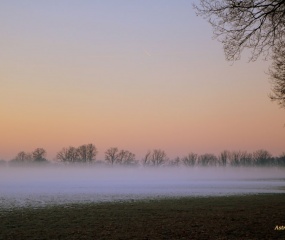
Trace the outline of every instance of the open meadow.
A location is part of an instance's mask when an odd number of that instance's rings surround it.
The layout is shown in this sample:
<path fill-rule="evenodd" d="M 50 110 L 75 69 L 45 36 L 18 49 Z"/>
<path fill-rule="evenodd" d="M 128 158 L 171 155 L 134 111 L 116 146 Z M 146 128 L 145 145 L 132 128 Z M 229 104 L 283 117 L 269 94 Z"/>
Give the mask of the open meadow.
<path fill-rule="evenodd" d="M 275 230 L 276 226 L 285 226 L 285 194 L 259 194 L 254 195 L 219 197 L 189 197 L 134 201 L 77 204 L 58 205 L 39 208 L 26 207 L 0 212 L 0 239 L 6 240 L 23 239 L 138 239 L 285 239 L 285 230 Z"/>

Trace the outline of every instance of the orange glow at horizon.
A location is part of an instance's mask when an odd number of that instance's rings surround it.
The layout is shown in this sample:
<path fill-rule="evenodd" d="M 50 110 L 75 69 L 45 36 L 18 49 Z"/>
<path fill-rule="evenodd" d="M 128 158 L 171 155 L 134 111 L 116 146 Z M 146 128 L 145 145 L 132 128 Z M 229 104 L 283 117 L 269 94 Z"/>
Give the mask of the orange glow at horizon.
<path fill-rule="evenodd" d="M 167 1 L 163 4 L 142 2 L 129 2 L 124 5 L 116 4 L 115 8 L 104 2 L 88 2 L 80 4 L 61 2 L 55 3 L 31 1 L 35 4 L 13 3 L 0 3 L 3 13 L 0 17 L 3 29 L 0 35 L 2 50 L 0 58 L 0 113 L 0 159 L 10 160 L 20 151 L 31 151 L 40 146 L 47 150 L 49 159 L 53 159 L 58 151 L 67 146 L 77 146 L 87 143 L 94 143 L 99 151 L 98 159 L 103 159 L 105 150 L 112 146 L 129 150 L 135 153 L 139 160 L 149 150 L 157 148 L 163 149 L 170 157 L 183 156 L 190 152 L 203 153 L 218 153 L 224 150 L 245 150 L 250 152 L 260 149 L 266 149 L 274 155 L 278 155 L 285 151 L 285 112 L 269 100 L 270 85 L 266 73 L 269 63 L 261 60 L 249 64 L 245 58 L 233 64 L 225 62 L 221 44 L 211 39 L 212 30 L 204 20 L 196 17 L 189 2 L 177 2 Z M 11 10 L 17 18 L 11 17 Z"/>

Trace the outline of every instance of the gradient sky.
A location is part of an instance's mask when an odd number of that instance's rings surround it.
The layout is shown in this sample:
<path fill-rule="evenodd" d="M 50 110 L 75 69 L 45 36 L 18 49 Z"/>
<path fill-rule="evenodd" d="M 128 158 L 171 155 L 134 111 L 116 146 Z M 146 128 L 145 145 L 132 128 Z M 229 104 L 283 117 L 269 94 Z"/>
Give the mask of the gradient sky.
<path fill-rule="evenodd" d="M 254 151 L 260 149 L 266 149 L 274 155 L 278 155 L 285 151 L 285 111 L 269 100 L 270 84 L 266 72 L 271 62 L 261 60 L 248 64 L 248 53 L 244 52 L 242 59 L 234 64 L 225 61 L 222 44 L 212 38 L 212 27 L 203 19 L 196 16 L 192 6 L 193 1 L 149 0 L 96 1 L 60 0 L 39 1 L 35 0 L 1 0 L 0 5 L 0 112 L 0 159 L 12 159 L 20 150 L 31 151 L 40 146 L 47 150 L 49 159 L 53 159 L 57 151 L 70 145 L 77 146 L 87 143 L 94 143 L 99 151 L 98 159 L 102 159 L 107 148 L 112 147 L 122 148 L 135 152 L 139 160 L 148 150 L 159 148 L 165 150 L 169 157 L 182 156 L 189 152 L 217 154 L 224 149 Z"/>

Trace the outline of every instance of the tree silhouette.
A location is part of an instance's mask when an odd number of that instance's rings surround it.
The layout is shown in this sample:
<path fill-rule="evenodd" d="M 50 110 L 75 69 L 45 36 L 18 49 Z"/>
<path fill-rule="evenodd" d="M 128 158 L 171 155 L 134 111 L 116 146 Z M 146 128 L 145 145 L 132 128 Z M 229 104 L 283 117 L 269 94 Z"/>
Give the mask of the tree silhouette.
<path fill-rule="evenodd" d="M 33 160 L 32 154 L 30 153 L 24 152 L 26 151 L 23 151 L 19 152 L 16 156 L 16 157 L 11 160 L 11 163 L 15 163 L 20 164 L 18 163 L 22 164 L 31 163 Z"/>
<path fill-rule="evenodd" d="M 277 102 L 281 107 L 285 108 L 285 43 L 276 46 L 273 51 L 272 62 L 273 60 L 272 65 L 270 69 L 269 70 L 269 74 L 271 79 L 272 87 L 272 95 L 271 93 L 270 97 L 272 100 Z"/>
<path fill-rule="evenodd" d="M 18 153 L 14 160 L 21 162 L 27 162 L 32 161 L 32 154 L 22 151 Z"/>
<path fill-rule="evenodd" d="M 234 151 L 229 154 L 230 164 L 230 165 L 235 167 L 240 166 L 248 166 L 252 164 L 252 159 L 251 154 L 246 153 L 248 152 L 236 151 Z"/>
<path fill-rule="evenodd" d="M 198 157 L 198 165 L 203 166 L 216 166 L 218 162 L 218 161 L 217 157 L 213 154 L 203 154 Z"/>
<path fill-rule="evenodd" d="M 182 158 L 182 161 L 184 165 L 190 167 L 190 166 L 194 166 L 195 165 L 197 161 L 198 155 L 194 153 L 189 153 L 188 155 Z"/>
<path fill-rule="evenodd" d="M 135 155 L 136 154 L 134 154 L 129 151 L 125 150 L 121 150 L 118 154 L 117 161 L 119 164 L 126 165 L 134 165 L 136 164 Z"/>
<path fill-rule="evenodd" d="M 111 147 L 113 148 L 108 148 L 110 149 L 106 150 L 105 155 L 105 160 L 112 165 L 113 165 L 117 162 L 119 149 L 115 147 Z"/>
<path fill-rule="evenodd" d="M 151 152 L 152 151 L 148 151 L 143 160 L 143 165 L 148 166 L 160 166 L 165 164 L 168 160 L 166 153 L 162 150 L 158 149 L 156 149 Z"/>
<path fill-rule="evenodd" d="M 97 153 L 97 149 L 94 144 L 86 144 L 81 146 L 77 148 L 71 146 L 67 148 L 64 148 L 56 154 L 56 159 L 62 162 L 75 163 L 75 162 L 86 163 L 90 163 L 95 161 Z"/>
<path fill-rule="evenodd" d="M 269 72 L 272 82 L 272 93 L 269 97 L 278 103 L 281 107 L 285 108 L 285 0 L 279 0 L 200 0 L 200 6 L 194 5 L 197 13 L 207 19 L 214 29 L 214 36 L 223 43 L 226 59 L 232 61 L 239 59 L 242 51 L 247 48 L 251 50 L 250 61 L 254 61 L 262 54 L 266 57 L 270 55 L 272 59 L 272 65 Z"/>
<path fill-rule="evenodd" d="M 62 162 L 68 162 L 73 163 L 78 161 L 78 153 L 76 148 L 71 146 L 72 147 L 64 148 L 59 152 L 57 153 L 56 158 L 58 160 Z"/>
<path fill-rule="evenodd" d="M 271 154 L 268 151 L 264 150 L 258 150 L 256 151 L 252 154 L 253 158 L 253 160 L 256 166 L 269 166 L 274 164 L 274 161 Z"/>
<path fill-rule="evenodd" d="M 39 148 L 35 149 L 32 153 L 32 158 L 34 162 L 43 162 L 47 161 L 45 157 L 46 155 L 46 151 L 42 148 Z"/>
<path fill-rule="evenodd" d="M 230 157 L 230 152 L 225 150 L 225 151 L 222 152 L 219 157 L 219 161 L 221 166 L 226 166 L 229 161 Z"/>
<path fill-rule="evenodd" d="M 285 152 L 283 152 L 280 156 L 276 158 L 276 163 L 275 164 L 279 166 L 283 166 L 284 168 L 285 164 Z"/>
<path fill-rule="evenodd" d="M 223 44 L 225 53 L 227 60 L 236 60 L 240 58 L 240 55 L 243 49 L 248 48 L 251 50 L 251 56 L 250 60 L 256 60 L 260 54 L 264 53 L 267 54 L 277 45 L 285 41 L 285 0 L 204 0 L 200 0 L 200 6 L 194 5 L 197 13 L 207 19 L 214 29 L 214 36 L 220 40 Z"/>
<path fill-rule="evenodd" d="M 135 154 L 127 150 L 119 150 L 119 149 L 115 147 L 112 147 L 105 151 L 105 159 L 108 163 L 112 165 L 116 164 L 121 165 L 136 165 L 137 163 L 135 159 Z"/>
<path fill-rule="evenodd" d="M 147 166 L 151 164 L 150 163 L 151 151 L 148 151 L 145 155 L 143 159 L 142 160 L 142 164 L 143 166 Z"/>
<path fill-rule="evenodd" d="M 88 163 L 95 161 L 95 158 L 97 154 L 97 150 L 95 146 L 96 145 L 90 144 L 86 144 L 77 148 L 78 160 L 78 161 L 83 162 L 90 162 Z"/>

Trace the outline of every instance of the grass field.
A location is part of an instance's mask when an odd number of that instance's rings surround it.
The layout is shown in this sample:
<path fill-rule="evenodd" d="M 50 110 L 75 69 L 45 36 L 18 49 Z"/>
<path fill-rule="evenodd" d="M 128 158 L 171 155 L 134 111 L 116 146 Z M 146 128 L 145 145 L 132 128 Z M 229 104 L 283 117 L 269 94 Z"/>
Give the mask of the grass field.
<path fill-rule="evenodd" d="M 38 209 L 28 208 L 16 209 L 0 212 L 0 239 L 10 240 L 29 239 L 110 239 L 221 239 L 285 239 L 285 230 L 274 230 L 276 226 L 285 226 L 285 194 L 261 194 L 259 195 L 216 197 L 167 199 L 126 202 L 117 202 L 52 206 Z"/>

